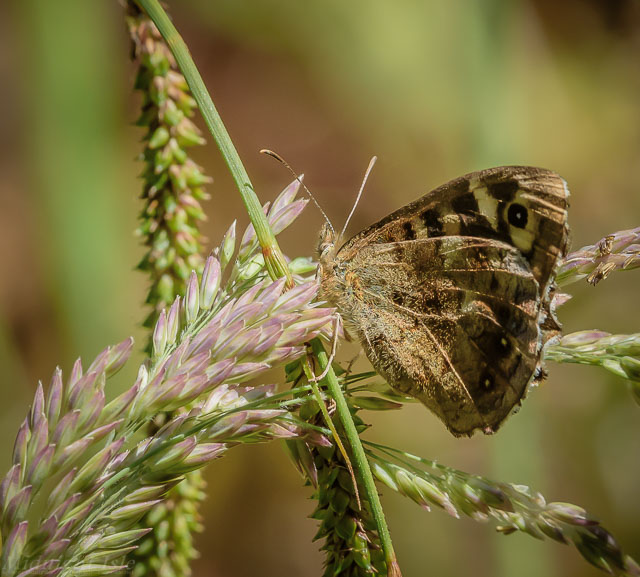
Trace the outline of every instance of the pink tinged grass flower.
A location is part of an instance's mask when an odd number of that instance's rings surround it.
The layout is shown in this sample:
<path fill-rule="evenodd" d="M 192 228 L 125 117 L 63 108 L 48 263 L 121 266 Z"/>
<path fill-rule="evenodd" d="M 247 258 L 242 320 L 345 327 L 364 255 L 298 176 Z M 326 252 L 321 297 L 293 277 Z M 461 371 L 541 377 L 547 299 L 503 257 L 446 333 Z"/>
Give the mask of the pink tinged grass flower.
<path fill-rule="evenodd" d="M 2 575 L 14 575 L 18 570 L 23 550 L 27 541 L 28 521 L 22 521 L 16 525 L 6 539 L 3 545 L 1 571 Z"/>
<path fill-rule="evenodd" d="M 561 342 L 563 345 L 570 346 L 582 346 L 592 344 L 597 342 L 601 339 L 610 336 L 610 333 L 596 330 L 587 330 L 585 331 L 579 331 L 562 337 Z"/>
<path fill-rule="evenodd" d="M 124 411 L 132 406 L 133 401 L 138 395 L 140 391 L 140 383 L 135 383 L 134 385 L 111 401 L 102 411 L 98 423 L 108 422 L 118 418 Z"/>
<path fill-rule="evenodd" d="M 442 491 L 434 484 L 420 477 L 416 477 L 415 482 L 418 489 L 422 495 L 431 503 L 440 507 L 450 515 L 456 518 L 460 517 L 455 507 L 447 494 Z"/>
<path fill-rule="evenodd" d="M 21 470 L 22 468 L 20 464 L 14 464 L 11 468 L 0 485 L 0 510 L 4 511 L 7 505 L 13 498 L 20 489 Z"/>
<path fill-rule="evenodd" d="M 26 417 L 19 429 L 14 443 L 13 454 L 13 464 L 25 463 L 28 444 L 31 434 L 28 421 Z"/>
<path fill-rule="evenodd" d="M 50 473 L 54 455 L 56 449 L 55 445 L 48 445 L 39 452 L 33 460 L 29 468 L 25 477 L 25 482 L 34 487 L 39 488 Z"/>
<path fill-rule="evenodd" d="M 155 325 L 152 337 L 153 349 L 153 356 L 156 358 L 160 357 L 164 353 L 167 343 L 167 327 L 166 314 L 164 308 L 160 313 Z"/>
<path fill-rule="evenodd" d="M 304 209 L 309 200 L 306 199 L 301 199 L 290 204 L 275 212 L 270 215 L 269 220 L 271 226 L 274 234 L 278 234 L 289 226 L 301 213 Z"/>
<path fill-rule="evenodd" d="M 318 287 L 315 282 L 308 282 L 303 284 L 297 285 L 294 288 L 280 296 L 275 305 L 273 311 L 276 311 L 281 314 L 298 310 L 306 304 L 310 302 L 317 293 Z"/>
<path fill-rule="evenodd" d="M 209 393 L 203 409 L 220 402 L 224 412 L 237 403 L 241 411 L 206 429 L 158 452 L 143 466 L 177 475 L 200 466 L 223 453 L 232 444 L 241 441 L 300 436 L 297 424 L 284 418 L 288 413 L 278 410 L 241 410 L 242 404 L 269 394 L 270 388 L 253 389 L 223 386 L 225 382 L 242 381 L 263 373 L 272 366 L 304 353 L 303 341 L 313 338 L 331 320 L 331 311 L 308 305 L 317 292 L 317 283 L 308 283 L 283 295 L 283 281 L 247 280 L 245 264 L 235 265 L 230 277 L 239 269 L 244 282 L 220 289 L 221 263 L 211 256 L 201 282 L 191 274 L 185 301 L 178 300 L 159 317 L 153 340 L 156 363 L 141 367 L 135 385 L 105 406 L 104 386 L 106 377 L 116 372 L 126 361 L 133 347 L 131 338 L 101 352 L 85 373 L 79 360 L 75 363 L 65 387 L 60 370 L 55 370 L 47 397 L 39 386 L 30 413 L 16 439 L 16 463 L 0 486 L 3 519 L 11 531 L 20 522 L 37 486 L 52 472 L 61 471 L 62 483 L 51 491 L 38 531 L 42 535 L 43 549 L 54 555 L 71 545 L 67 540 L 87 515 L 101 505 L 106 481 L 156 446 L 151 438 L 131 452 L 123 450 L 120 432 L 133 430 L 158 410 L 176 409 Z M 164 495 L 166 483 L 129 492 L 130 501 L 114 510 L 105 510 L 96 518 L 116 530 L 134 521 Z M 303 203 L 294 204 L 291 190 L 269 213 L 278 226 L 285 226 Z M 195 410 L 157 434 L 157 442 L 192 425 L 199 410 Z M 101 448 L 78 469 L 72 464 L 107 435 L 115 431 L 118 439 Z M 189 323 L 201 318 L 197 327 L 180 332 L 179 308 L 182 303 Z M 225 240 L 232 254 L 235 243 L 235 227 L 231 227 Z M 95 548 L 93 561 L 107 558 Z M 26 478 L 34 487 L 20 486 Z"/>
<path fill-rule="evenodd" d="M 101 389 L 104 385 L 104 372 L 92 370 L 80 378 L 68 396 L 68 402 L 71 408 L 76 408 L 83 410 L 85 404 L 96 388 Z"/>
<path fill-rule="evenodd" d="M 423 494 L 413 482 L 413 478 L 409 476 L 406 472 L 399 470 L 395 476 L 395 480 L 399 492 L 410 498 L 424 508 L 425 510 L 430 511 L 429 503 Z"/>
<path fill-rule="evenodd" d="M 240 383 L 254 378 L 271 368 L 271 364 L 264 362 L 247 362 L 235 365 L 227 376 L 226 380 L 236 383 Z"/>
<path fill-rule="evenodd" d="M 67 549 L 71 540 L 68 538 L 51 542 L 44 551 L 44 555 L 47 557 L 60 557 Z"/>
<path fill-rule="evenodd" d="M 557 519 L 560 521 L 574 525 L 586 526 L 589 525 L 596 525 L 599 523 L 591 517 L 589 515 L 585 509 L 576 505 L 570 503 L 556 502 L 547 504 L 546 512 L 549 517 Z"/>
<path fill-rule="evenodd" d="M 235 251 L 236 245 L 236 227 L 237 223 L 235 219 L 223 237 L 218 253 L 220 261 L 221 270 L 225 269 L 227 265 L 231 260 Z"/>
<path fill-rule="evenodd" d="M 169 343 L 174 343 L 177 338 L 180 326 L 180 311 L 181 301 L 180 297 L 176 297 L 167 314 L 167 339 Z"/>
<path fill-rule="evenodd" d="M 133 349 L 134 341 L 131 336 L 120 343 L 109 349 L 109 356 L 107 364 L 104 368 L 105 375 L 107 378 L 116 374 L 127 362 Z"/>
<path fill-rule="evenodd" d="M 48 497 L 44 515 L 44 518 L 51 517 L 56 509 L 67 497 L 71 483 L 77 474 L 77 469 L 75 466 L 65 475 L 63 477 L 52 491 Z"/>
<path fill-rule="evenodd" d="M 63 570 L 59 565 L 59 561 L 55 560 L 50 560 L 25 570 L 18 574 L 17 577 L 55 577 Z"/>
<path fill-rule="evenodd" d="M 300 175 L 299 179 L 292 181 L 275 199 L 272 206 L 272 211 L 277 212 L 293 202 L 298 194 L 304 175 Z"/>
<path fill-rule="evenodd" d="M 3 511 L 2 523 L 3 533 L 7 533 L 9 529 L 13 527 L 17 523 L 23 520 L 30 504 L 33 491 L 33 487 L 28 485 L 17 492 L 7 505 Z"/>
<path fill-rule="evenodd" d="M 44 414 L 44 410 L 45 402 L 43 388 L 41 383 L 39 382 L 34 396 L 34 400 L 31 409 L 29 413 L 29 423 L 32 430 L 36 427 L 41 420 L 45 418 Z"/>
<path fill-rule="evenodd" d="M 226 446 L 222 443 L 201 443 L 184 459 L 183 464 L 185 467 L 192 468 L 197 468 L 211 461 L 221 455 L 226 450 Z"/>
<path fill-rule="evenodd" d="M 53 541 L 64 538 L 71 533 L 71 532 L 76 525 L 76 520 L 71 519 L 69 520 L 62 520 L 58 522 L 55 532 L 51 540 Z"/>
<path fill-rule="evenodd" d="M 81 468 L 75 476 L 69 487 L 69 493 L 81 492 L 87 489 L 104 470 L 113 457 L 123 446 L 125 439 L 121 438 L 106 446 L 89 459 Z"/>
<path fill-rule="evenodd" d="M 48 423 L 43 419 L 38 421 L 30 436 L 27 448 L 26 459 L 23 463 L 32 463 L 35 458 L 48 444 Z"/>
<path fill-rule="evenodd" d="M 277 232 L 279 233 L 291 224 L 307 202 L 306 199 L 298 201 L 294 200 L 300 185 L 297 180 L 292 184 L 285 188 L 272 204 L 268 202 L 263 205 L 263 212 L 267 215 L 267 219 L 271 227 L 275 230 L 274 223 L 278 228 Z M 244 234 L 241 241 L 238 256 L 239 259 L 244 259 L 254 250 L 257 242 L 255 232 L 253 225 L 249 225 Z M 289 209 L 292 205 L 296 208 Z"/>
<path fill-rule="evenodd" d="M 198 279 L 196 274 L 193 270 L 188 281 L 184 305 L 185 315 L 187 324 L 193 323 L 197 316 L 199 311 L 199 290 Z"/>
<path fill-rule="evenodd" d="M 200 305 L 203 310 L 209 310 L 212 306 L 220 286 L 221 276 L 221 264 L 216 257 L 211 256 L 206 259 L 200 289 Z"/>
<path fill-rule="evenodd" d="M 87 373 L 94 372 L 97 374 L 101 374 L 105 371 L 107 366 L 109 365 L 111 353 L 113 347 L 108 346 L 99 353 L 94 359 L 89 367 L 86 371 Z"/>
<path fill-rule="evenodd" d="M 51 442 L 62 449 L 69 444 L 74 436 L 78 421 L 80 417 L 80 410 L 75 409 L 62 416 L 57 425 L 51 437 Z"/>
<path fill-rule="evenodd" d="M 182 441 L 171 445 L 167 450 L 162 452 L 157 458 L 153 458 L 147 461 L 148 467 L 161 475 L 165 475 L 170 472 L 171 467 L 183 461 L 194 449 L 197 445 L 198 441 L 195 436 L 190 436 Z"/>
<path fill-rule="evenodd" d="M 52 377 L 47 398 L 46 413 L 48 421 L 51 428 L 58 420 L 60 414 L 63 398 L 63 388 L 62 373 L 61 369 L 57 367 Z"/>
<path fill-rule="evenodd" d="M 83 372 L 82 364 L 80 359 L 76 359 L 71 371 L 68 381 L 67 386 L 67 391 L 70 392 L 73 388 L 77 382 L 82 376 Z"/>
<path fill-rule="evenodd" d="M 633 229 L 616 232 L 605 237 L 594 245 L 586 246 L 567 255 L 560 267 L 557 276 L 557 282 L 561 286 L 586 278 L 587 282 L 594 285 L 603 280 L 615 270 L 629 270 L 640 266 L 640 227 Z"/>
<path fill-rule="evenodd" d="M 95 440 L 91 437 L 84 437 L 73 442 L 68 445 L 63 447 L 57 454 L 53 464 L 53 470 L 56 471 L 65 466 L 65 467 L 69 466 L 73 463 L 86 451 L 88 447 L 92 445 Z"/>
<path fill-rule="evenodd" d="M 222 383 L 232 371 L 235 363 L 233 359 L 224 359 L 213 364 L 207 369 L 206 374 L 212 387 Z"/>
<path fill-rule="evenodd" d="M 102 388 L 96 390 L 90 398 L 86 402 L 82 410 L 78 423 L 78 429 L 83 431 L 91 427 L 96 423 L 101 414 L 105 404 L 105 394 Z"/>
<path fill-rule="evenodd" d="M 53 511 L 51 516 L 57 519 L 62 520 L 66 520 L 67 514 L 74 509 L 75 506 L 80 502 L 82 495 L 78 493 L 76 493 L 69 496 Z M 59 525 L 55 529 L 54 536 L 59 536 L 60 531 Z"/>

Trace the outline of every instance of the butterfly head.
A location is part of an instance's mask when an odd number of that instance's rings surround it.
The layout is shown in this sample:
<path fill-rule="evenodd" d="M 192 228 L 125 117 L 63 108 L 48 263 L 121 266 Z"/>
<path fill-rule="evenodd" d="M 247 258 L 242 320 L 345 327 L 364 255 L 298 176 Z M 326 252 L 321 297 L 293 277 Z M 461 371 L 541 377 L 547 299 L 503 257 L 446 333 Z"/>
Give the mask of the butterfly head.
<path fill-rule="evenodd" d="M 318 239 L 317 252 L 321 266 L 329 265 L 334 259 L 336 251 L 336 235 L 335 231 L 328 222 L 323 225 Z"/>

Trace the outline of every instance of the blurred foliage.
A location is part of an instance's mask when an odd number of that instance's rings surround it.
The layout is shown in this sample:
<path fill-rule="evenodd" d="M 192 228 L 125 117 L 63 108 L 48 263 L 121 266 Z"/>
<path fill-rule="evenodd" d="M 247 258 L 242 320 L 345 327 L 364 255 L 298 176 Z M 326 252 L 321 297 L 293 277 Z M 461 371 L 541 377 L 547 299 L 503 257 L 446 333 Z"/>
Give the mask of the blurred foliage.
<path fill-rule="evenodd" d="M 342 224 L 372 153 L 380 158 L 350 229 L 352 233 L 452 177 L 493 164 L 525 163 L 553 168 L 565 177 L 573 192 L 570 217 L 575 247 L 593 243 L 610 232 L 637 227 L 640 213 L 640 105 L 640 9 L 634 0 L 489 0 L 477 4 L 460 0 L 313 2 L 246 0 L 186 0 L 168 3 L 264 202 L 290 181 L 282 167 L 257 153 L 263 146 L 278 151 L 301 173 L 332 219 Z M 115 2 L 12 0 L 0 4 L 0 68 L 2 75 L 0 130 L 0 256 L 4 265 L 0 285 L 2 386 L 3 462 L 8 465 L 12 438 L 37 383 L 59 362 L 66 370 L 79 353 L 89 358 L 105 345 L 134 333 L 142 349 L 144 281 L 133 269 L 144 253 L 134 237 L 140 184 L 136 179 L 139 131 L 132 127 L 140 100 L 129 92 L 133 77 L 121 7 Z M 638 557 L 640 464 L 635 458 L 640 421 L 621 379 L 595 368 L 549 364 L 550 377 L 496 436 L 457 441 L 419 405 L 372 416 L 369 437 L 468 471 L 537 487 L 550 499 L 579 502 L 603 520 L 630 554 Z M 316 576 L 321 560 L 312 539 L 315 529 L 307 492 L 278 446 L 246 448 L 210 470 L 210 492 L 194 575 L 284 575 Z M 505 537 L 437 512 L 426 514 L 399 497 L 385 494 L 384 502 L 404 576 L 437 574 L 585 576 L 599 574 L 566 548 L 539 543 L 520 535 Z M 592 288 L 583 282 L 570 286 L 574 298 L 560 310 L 567 332 L 595 328 L 618 334 L 638 332 L 637 275 L 631 271 Z M 217 239 L 243 209 L 216 150 L 210 146 L 195 158 L 217 180 L 207 236 Z M 292 256 L 312 253 L 321 218 L 311 207 L 284 237 L 284 249 Z M 356 350 L 345 348 L 340 357 L 351 358 Z"/>

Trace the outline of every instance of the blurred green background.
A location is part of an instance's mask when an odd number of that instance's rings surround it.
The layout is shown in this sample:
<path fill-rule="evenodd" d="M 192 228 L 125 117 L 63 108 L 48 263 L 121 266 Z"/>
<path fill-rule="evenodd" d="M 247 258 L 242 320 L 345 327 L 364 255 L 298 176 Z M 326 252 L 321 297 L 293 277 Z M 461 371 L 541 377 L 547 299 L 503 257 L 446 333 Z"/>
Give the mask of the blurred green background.
<path fill-rule="evenodd" d="M 344 222 L 371 154 L 380 158 L 349 230 L 356 231 L 450 178 L 491 165 L 521 163 L 547 167 L 562 173 L 572 189 L 570 218 L 574 248 L 595 242 L 607 233 L 640 225 L 640 8 L 633 0 L 429 0 L 297 2 L 293 0 L 186 0 L 168 3 L 263 200 L 271 198 L 291 179 L 283 168 L 257 151 L 265 146 L 281 153 L 299 171 L 335 223 Z M 0 4 L 0 260 L 1 470 L 8 468 L 14 435 L 27 409 L 38 379 L 47 382 L 56 364 L 67 371 L 78 354 L 88 361 L 104 346 L 133 334 L 142 349 L 146 279 L 133 268 L 144 252 L 133 235 L 138 210 L 140 130 L 134 127 L 140 96 L 130 93 L 134 76 L 121 6 L 115 1 L 57 0 L 3 0 Z M 533 486 L 552 500 L 577 502 L 602 520 L 629 553 L 640 559 L 640 458 L 640 409 L 632 402 L 624 382 L 596 368 L 549 365 L 550 376 L 496 436 L 456 440 L 421 406 L 408 406 L 400 412 L 365 415 L 374 426 L 367 437 L 485 476 Z M 209 495 L 203 512 L 206 532 L 197 538 L 202 557 L 194 566 L 195 576 L 316 576 L 321 572 L 309 494 L 279 445 L 238 448 L 208 469 Z M 598 576 L 572 549 L 519 534 L 505 537 L 469 520 L 453 520 L 440 511 L 429 513 L 387 490 L 383 501 L 405 577 L 426 575 L 523 576 Z M 638 271 L 618 274 L 594 288 L 581 284 L 570 287 L 574 298 L 559 313 L 567 331 L 595 328 L 616 332 L 639 331 Z M 215 179 L 205 232 L 215 245 L 234 217 L 247 224 L 239 198 L 213 144 L 195 151 L 196 158 Z M 281 240 L 289 255 L 311 254 L 323 219 L 311 206 Z M 119 386 L 130 379 L 137 356 Z"/>

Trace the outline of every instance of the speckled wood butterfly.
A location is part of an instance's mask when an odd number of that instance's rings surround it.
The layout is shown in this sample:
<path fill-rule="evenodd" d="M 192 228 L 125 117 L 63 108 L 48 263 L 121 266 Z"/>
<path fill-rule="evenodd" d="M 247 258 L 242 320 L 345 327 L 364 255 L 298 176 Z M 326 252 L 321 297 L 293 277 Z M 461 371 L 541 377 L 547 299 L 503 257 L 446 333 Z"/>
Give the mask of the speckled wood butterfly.
<path fill-rule="evenodd" d="M 542 348 L 561 329 L 551 309 L 555 267 L 568 248 L 567 202 L 568 192 L 564 179 L 550 171 L 534 167 L 506 166 L 472 173 L 443 185 L 357 234 L 336 251 L 334 232 L 326 225 L 320 237 L 320 276 L 322 296 L 339 311 L 350 334 L 357 335 L 371 363 L 394 389 L 418 399 L 440 418 L 455 436 L 471 435 L 477 429 L 493 434 L 522 399 L 529 385 L 540 380 Z"/>

